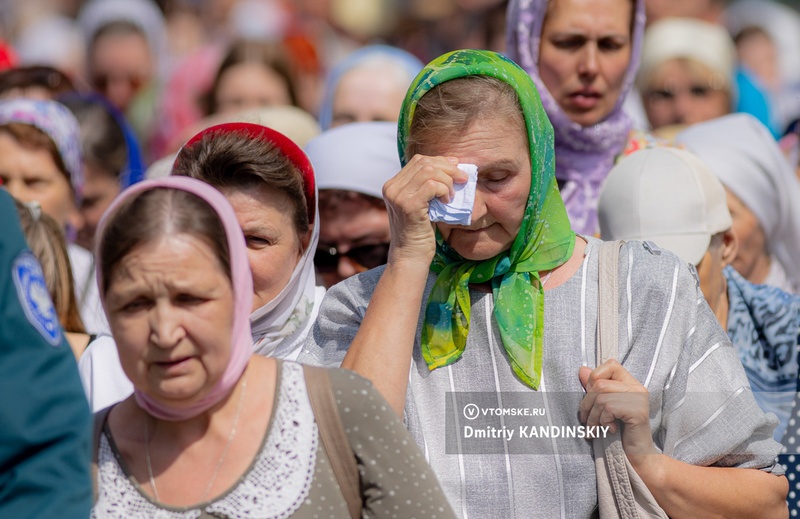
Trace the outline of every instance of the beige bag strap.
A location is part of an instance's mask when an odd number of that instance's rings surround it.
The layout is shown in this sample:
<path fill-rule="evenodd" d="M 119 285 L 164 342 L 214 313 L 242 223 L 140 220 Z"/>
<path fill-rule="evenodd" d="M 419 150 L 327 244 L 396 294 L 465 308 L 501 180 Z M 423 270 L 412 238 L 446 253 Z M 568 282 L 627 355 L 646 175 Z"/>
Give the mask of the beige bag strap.
<path fill-rule="evenodd" d="M 98 497 L 98 482 L 97 478 L 98 464 L 98 456 L 100 444 L 100 438 L 109 413 L 113 406 L 109 406 L 94 414 L 93 430 L 92 453 L 92 464 L 91 471 L 93 487 L 93 502 L 96 502 Z"/>
<path fill-rule="evenodd" d="M 323 368 L 304 365 L 304 373 L 311 406 L 317 423 L 321 440 L 328 457 L 337 482 L 346 502 L 352 519 L 361 518 L 363 505 L 360 492 L 360 480 L 356 459 L 349 442 L 336 404 L 327 370 Z"/>
<path fill-rule="evenodd" d="M 597 479 L 599 514 L 601 519 L 638 519 L 653 518 L 668 519 L 666 515 L 630 463 L 622 446 L 620 432 L 593 440 L 593 446 Z M 597 363 L 599 364 L 617 356 L 619 340 L 618 325 L 618 280 L 619 252 L 624 241 L 603 242 L 600 248 L 598 272 L 599 276 L 598 297 L 598 330 Z"/>

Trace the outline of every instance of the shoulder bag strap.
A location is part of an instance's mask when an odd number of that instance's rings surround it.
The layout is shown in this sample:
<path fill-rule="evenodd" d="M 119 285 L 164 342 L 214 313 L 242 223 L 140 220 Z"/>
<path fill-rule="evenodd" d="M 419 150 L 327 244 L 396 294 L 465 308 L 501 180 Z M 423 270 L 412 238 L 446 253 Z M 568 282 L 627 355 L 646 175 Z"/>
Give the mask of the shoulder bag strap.
<path fill-rule="evenodd" d="M 593 441 L 597 478 L 599 513 L 601 519 L 642 519 L 651 518 L 666 519 L 667 517 L 628 460 L 621 443 L 621 436 L 618 432 L 603 438 L 598 438 Z M 619 252 L 624 241 L 603 242 L 600 248 L 599 258 L 598 315 L 598 330 L 597 363 L 599 364 L 617 356 L 619 340 L 618 325 L 618 282 Z"/>
<path fill-rule="evenodd" d="M 361 517 L 363 505 L 360 493 L 360 481 L 356 459 L 345 432 L 334 397 L 327 370 L 323 368 L 304 365 L 305 379 L 311 405 L 318 427 L 320 437 L 338 484 L 347 504 L 352 519 L 357 519 Z"/>
<path fill-rule="evenodd" d="M 597 365 L 617 356 L 618 346 L 618 277 L 619 251 L 624 241 L 604 242 L 600 247 L 598 273 L 599 277 L 598 298 L 598 328 L 599 338 L 597 356 Z"/>

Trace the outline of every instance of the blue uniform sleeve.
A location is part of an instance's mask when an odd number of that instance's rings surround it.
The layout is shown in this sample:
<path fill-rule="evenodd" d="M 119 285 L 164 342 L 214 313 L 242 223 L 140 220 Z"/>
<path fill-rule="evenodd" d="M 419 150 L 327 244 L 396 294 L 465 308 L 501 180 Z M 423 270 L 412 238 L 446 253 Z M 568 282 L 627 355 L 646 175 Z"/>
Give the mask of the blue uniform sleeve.
<path fill-rule="evenodd" d="M 13 201 L 8 193 L 0 188 L 0 340 L 0 517 L 51 518 L 88 518 L 92 503 L 92 490 L 90 472 L 91 415 L 81 385 L 74 357 L 64 337 L 44 282 L 41 268 L 26 246 Z"/>

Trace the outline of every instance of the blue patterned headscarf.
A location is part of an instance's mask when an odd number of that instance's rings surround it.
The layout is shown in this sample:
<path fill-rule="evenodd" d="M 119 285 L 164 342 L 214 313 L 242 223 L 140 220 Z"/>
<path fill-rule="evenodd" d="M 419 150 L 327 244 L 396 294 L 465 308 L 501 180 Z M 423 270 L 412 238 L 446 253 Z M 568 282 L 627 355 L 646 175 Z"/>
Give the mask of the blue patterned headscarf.
<path fill-rule="evenodd" d="M 727 331 L 730 339 L 737 351 L 750 381 L 756 401 L 763 410 L 776 413 L 780 422 L 774 433 L 777 440 L 785 434 L 795 398 L 798 377 L 798 349 L 800 342 L 800 296 L 789 294 L 769 285 L 755 285 L 747 281 L 729 265 L 723 271 L 726 280 L 729 305 Z"/>

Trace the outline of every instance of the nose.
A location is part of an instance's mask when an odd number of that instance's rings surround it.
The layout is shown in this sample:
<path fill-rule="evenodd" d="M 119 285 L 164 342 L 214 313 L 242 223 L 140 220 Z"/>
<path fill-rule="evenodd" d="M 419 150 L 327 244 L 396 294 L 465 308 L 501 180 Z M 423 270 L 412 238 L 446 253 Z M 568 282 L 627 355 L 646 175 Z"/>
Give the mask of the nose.
<path fill-rule="evenodd" d="M 585 45 L 578 64 L 578 72 L 581 77 L 589 79 L 593 79 L 598 75 L 599 71 L 598 51 L 596 43 L 590 42 Z"/>
<path fill-rule="evenodd" d="M 341 256 L 339 260 L 337 267 L 337 273 L 342 281 L 358 273 L 364 269 L 359 270 L 357 265 L 349 258 L 345 256 Z"/>
<path fill-rule="evenodd" d="M 10 179 L 3 183 L 2 182 L 2 187 L 6 189 L 12 197 L 19 201 L 25 203 L 33 201 L 28 197 L 22 181 L 15 179 Z"/>
<path fill-rule="evenodd" d="M 476 190 L 471 219 L 472 225 L 473 225 L 482 220 L 487 215 L 488 211 L 486 203 L 486 196 L 479 182 L 478 188 Z"/>
<path fill-rule="evenodd" d="M 158 300 L 150 313 L 150 339 L 153 344 L 161 348 L 168 349 L 177 345 L 185 336 L 185 332 L 181 322 L 178 311 L 169 302 Z"/>
<path fill-rule="evenodd" d="M 686 124 L 696 122 L 692 120 L 695 112 L 695 108 L 691 93 L 684 89 L 676 93 L 674 100 L 674 124 Z"/>

